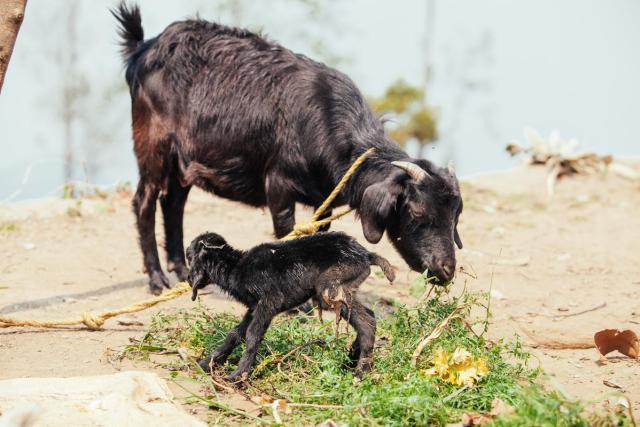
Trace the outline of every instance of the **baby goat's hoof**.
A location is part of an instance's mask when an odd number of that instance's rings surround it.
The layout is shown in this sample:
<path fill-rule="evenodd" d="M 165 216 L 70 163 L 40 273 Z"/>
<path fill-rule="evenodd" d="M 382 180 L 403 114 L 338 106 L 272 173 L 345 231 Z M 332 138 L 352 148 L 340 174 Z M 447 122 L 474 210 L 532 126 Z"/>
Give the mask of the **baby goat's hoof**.
<path fill-rule="evenodd" d="M 371 358 L 361 358 L 358 362 L 357 366 L 354 370 L 354 377 L 358 378 L 358 379 L 362 380 L 371 369 Z"/>
<path fill-rule="evenodd" d="M 202 359 L 198 362 L 199 366 L 203 369 L 204 372 L 209 373 L 212 371 L 212 361 L 211 357 L 207 357 L 207 358 Z"/>
<path fill-rule="evenodd" d="M 227 381 L 234 383 L 242 382 L 246 380 L 247 380 L 248 376 L 248 372 L 247 372 L 236 370 L 226 377 Z"/>

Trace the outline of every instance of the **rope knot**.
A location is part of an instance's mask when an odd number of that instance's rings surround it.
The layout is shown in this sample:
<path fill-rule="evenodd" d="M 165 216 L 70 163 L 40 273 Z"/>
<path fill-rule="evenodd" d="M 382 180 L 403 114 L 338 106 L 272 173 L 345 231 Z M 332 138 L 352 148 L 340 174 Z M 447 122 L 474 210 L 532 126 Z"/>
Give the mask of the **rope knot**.
<path fill-rule="evenodd" d="M 100 330 L 105 321 L 105 319 L 99 316 L 95 317 L 89 312 L 82 312 L 81 316 L 82 322 L 88 329 L 93 330 Z"/>
<path fill-rule="evenodd" d="M 295 235 L 300 236 L 314 234 L 319 230 L 320 226 L 316 223 L 309 223 L 305 224 L 296 224 L 294 227 L 294 231 Z"/>

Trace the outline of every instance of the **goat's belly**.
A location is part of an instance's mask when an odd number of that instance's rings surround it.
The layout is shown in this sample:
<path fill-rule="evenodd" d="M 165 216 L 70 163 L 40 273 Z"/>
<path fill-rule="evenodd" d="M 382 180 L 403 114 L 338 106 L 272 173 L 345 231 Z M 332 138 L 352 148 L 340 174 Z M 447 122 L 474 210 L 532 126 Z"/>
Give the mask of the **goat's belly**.
<path fill-rule="evenodd" d="M 248 179 L 244 177 L 232 177 L 234 178 L 216 179 L 207 179 L 203 178 L 195 181 L 196 186 L 206 191 L 221 197 L 258 207 L 266 205 L 266 198 L 263 184 L 257 180 Z"/>

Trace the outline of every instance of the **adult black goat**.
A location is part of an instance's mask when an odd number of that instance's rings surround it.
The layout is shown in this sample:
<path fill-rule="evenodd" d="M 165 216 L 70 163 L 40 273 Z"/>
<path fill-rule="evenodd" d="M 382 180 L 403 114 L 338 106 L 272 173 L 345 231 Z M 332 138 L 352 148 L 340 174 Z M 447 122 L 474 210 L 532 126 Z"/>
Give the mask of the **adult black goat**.
<path fill-rule="evenodd" d="M 373 113 L 354 83 L 344 74 L 247 31 L 197 19 L 172 23 L 158 36 L 144 41 L 139 9 L 122 3 L 114 14 L 121 26 L 120 32 L 132 102 L 133 136 L 140 177 L 133 203 L 144 261 L 152 292 L 158 293 L 169 283 L 160 266 L 155 235 L 155 209 L 158 196 L 163 212 L 169 272 L 174 270 L 181 280 L 187 277 L 183 248 L 183 210 L 190 188 L 194 185 L 220 196 L 255 206 L 269 206 L 277 238 L 284 236 L 294 227 L 295 202 L 316 207 L 320 205 L 352 162 L 371 146 L 377 150 L 358 170 L 333 205 L 347 204 L 357 209 L 367 241 L 377 244 L 386 229 L 391 241 L 411 268 L 421 272 L 426 269 L 443 281 L 453 278 L 456 263 L 454 243 L 462 247 L 455 227 L 463 206 L 455 174 L 427 161 L 409 158 L 405 152 L 385 135 L 382 123 Z"/>
<path fill-rule="evenodd" d="M 349 352 L 350 361 L 355 365 L 355 375 L 360 376 L 370 369 L 375 338 L 376 322 L 372 311 L 357 300 L 356 293 L 359 286 L 370 274 L 370 265 L 378 265 L 391 283 L 395 278 L 395 273 L 387 260 L 367 250 L 351 237 L 343 233 L 331 232 L 323 232 L 289 241 L 262 244 L 247 251 L 239 251 L 230 246 L 221 235 L 213 233 L 205 233 L 195 238 L 187 250 L 187 259 L 190 265 L 189 279 L 195 300 L 198 289 L 214 283 L 247 307 L 247 312 L 240 323 L 230 331 L 222 345 L 210 355 L 200 361 L 200 366 L 208 372 L 213 364 L 223 364 L 240 341 L 246 338 L 247 347 L 236 369 L 230 376 L 229 380 L 237 380 L 245 373 L 250 373 L 260 344 L 272 319 L 278 314 L 291 309 L 311 299 L 320 307 L 325 309 L 332 308 L 353 326 L 358 334 Z"/>

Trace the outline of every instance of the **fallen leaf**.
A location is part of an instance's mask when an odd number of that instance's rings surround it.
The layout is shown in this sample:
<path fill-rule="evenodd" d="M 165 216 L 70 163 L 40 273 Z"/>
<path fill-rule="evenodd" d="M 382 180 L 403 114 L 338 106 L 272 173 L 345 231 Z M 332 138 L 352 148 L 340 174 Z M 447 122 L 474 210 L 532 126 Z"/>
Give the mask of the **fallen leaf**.
<path fill-rule="evenodd" d="M 491 421 L 491 418 L 481 414 L 472 412 L 469 413 L 465 412 L 462 416 L 462 425 L 465 427 L 479 426 L 487 423 Z"/>
<path fill-rule="evenodd" d="M 515 410 L 514 408 L 503 401 L 503 400 L 497 398 L 492 401 L 492 408 L 489 414 L 490 416 L 495 417 L 502 415 L 513 413 Z"/>
<path fill-rule="evenodd" d="M 431 361 L 432 367 L 425 370 L 421 370 L 421 373 L 428 376 L 437 376 L 446 381 L 452 384 L 460 386 L 472 386 L 481 378 L 487 374 L 489 370 L 486 360 L 474 356 L 465 349 L 461 348 L 456 348 L 453 353 L 447 352 L 440 348 L 434 351 Z"/>
<path fill-rule="evenodd" d="M 594 336 L 595 345 L 602 356 L 604 356 L 611 352 L 616 350 L 625 355 L 632 358 L 637 358 L 640 353 L 640 347 L 637 335 L 632 330 L 626 330 L 622 331 L 614 329 L 606 329 L 597 332 Z"/>

